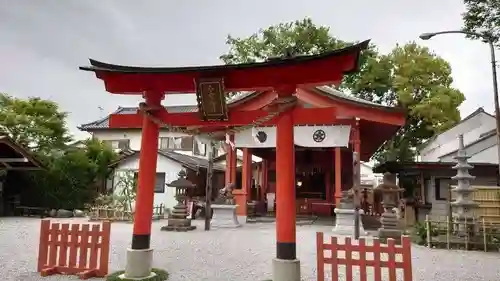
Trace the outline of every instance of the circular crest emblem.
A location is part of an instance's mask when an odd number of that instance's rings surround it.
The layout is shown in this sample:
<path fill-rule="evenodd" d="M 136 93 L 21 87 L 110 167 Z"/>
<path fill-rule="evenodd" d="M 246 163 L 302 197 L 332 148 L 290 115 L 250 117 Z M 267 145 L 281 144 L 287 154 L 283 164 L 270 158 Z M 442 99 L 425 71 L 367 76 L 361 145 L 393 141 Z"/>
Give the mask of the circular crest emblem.
<path fill-rule="evenodd" d="M 265 132 L 261 131 L 259 131 L 256 135 L 257 140 L 261 143 L 264 143 L 267 139 L 267 134 Z"/>
<path fill-rule="evenodd" d="M 312 136 L 314 141 L 318 143 L 324 141 L 326 137 L 326 133 L 323 130 L 319 129 L 320 130 L 316 130 L 313 134 L 313 136 Z"/>

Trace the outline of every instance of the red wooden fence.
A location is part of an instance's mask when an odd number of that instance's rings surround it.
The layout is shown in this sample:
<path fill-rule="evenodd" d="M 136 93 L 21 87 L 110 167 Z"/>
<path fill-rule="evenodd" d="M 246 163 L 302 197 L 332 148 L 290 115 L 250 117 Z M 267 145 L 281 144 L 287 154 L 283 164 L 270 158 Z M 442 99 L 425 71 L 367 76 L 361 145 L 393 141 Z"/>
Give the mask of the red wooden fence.
<path fill-rule="evenodd" d="M 323 237 L 323 233 L 317 232 L 317 281 L 325 281 L 325 265 L 331 265 L 332 281 L 339 281 L 339 265 L 345 265 L 345 281 L 353 281 L 353 268 L 358 267 L 359 271 L 360 281 L 374 280 L 375 281 L 396 281 L 397 274 L 396 269 L 402 269 L 404 281 L 412 281 L 411 246 L 411 242 L 409 237 L 403 235 L 401 246 L 397 246 L 394 239 L 388 239 L 388 244 L 381 244 L 377 238 L 373 239 L 373 245 L 367 245 L 364 238 L 359 239 L 357 244 L 352 244 L 351 238 L 345 237 L 345 244 L 339 244 L 336 237 L 331 237 L 331 243 L 324 243 Z M 367 268 L 373 267 L 373 278 L 368 279 L 368 275 Z M 382 269 L 387 267 L 388 277 L 382 278 Z M 367 253 L 373 253 L 373 259 L 367 260 Z M 401 254 L 403 261 L 397 261 L 396 254 Z M 325 251 L 331 251 L 331 257 L 325 257 Z M 339 258 L 339 252 L 345 252 L 345 258 Z M 382 254 L 387 254 L 387 261 L 381 258 Z M 357 252 L 359 256 L 359 260 L 353 257 Z"/>
<path fill-rule="evenodd" d="M 71 224 L 71 229 L 69 223 L 54 223 L 51 225 L 50 220 L 42 220 L 41 225 L 38 261 L 38 271 L 43 276 L 47 276 L 59 273 L 66 274 L 76 274 L 82 279 L 87 279 L 93 277 L 103 277 L 107 275 L 108 271 L 110 236 L 110 222 L 107 221 L 102 223 L 102 230 L 99 224 L 94 224 L 90 230 L 90 224 L 82 224 L 80 230 L 80 224 Z"/>

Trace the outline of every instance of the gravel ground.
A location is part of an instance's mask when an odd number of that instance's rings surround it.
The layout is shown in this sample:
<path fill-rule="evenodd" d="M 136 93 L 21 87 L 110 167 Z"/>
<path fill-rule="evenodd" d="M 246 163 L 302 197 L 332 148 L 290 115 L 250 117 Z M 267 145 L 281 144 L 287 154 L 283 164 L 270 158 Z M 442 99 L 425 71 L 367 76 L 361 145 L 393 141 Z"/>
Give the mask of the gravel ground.
<path fill-rule="evenodd" d="M 159 229 L 166 221 L 160 221 L 153 224 L 152 245 L 154 249 L 154 266 L 168 270 L 170 274 L 170 281 L 192 280 L 223 281 L 260 281 L 271 277 L 271 261 L 275 253 L 275 223 L 257 224 L 248 224 L 238 229 L 213 230 L 208 233 L 203 231 L 202 221 L 193 222 L 198 226 L 197 230 L 187 233 L 160 232 Z M 491 281 L 500 279 L 500 268 L 498 264 L 500 254 L 492 253 L 437 250 L 431 250 L 418 246 L 413 246 L 413 270 L 414 280 L 437 281 L 461 280 L 474 281 Z M 75 277 L 59 276 L 41 278 L 36 271 L 40 219 L 30 218 L 0 218 L 0 272 L 1 280 L 43 280 L 47 281 L 60 280 L 79 280 Z M 300 259 L 303 280 L 316 280 L 315 263 L 315 231 L 330 233 L 332 227 L 312 225 L 297 226 L 297 239 L 298 255 Z M 124 268 L 126 251 L 131 239 L 132 225 L 124 223 L 114 223 L 112 227 L 110 272 Z M 72 221 L 84 222 L 84 220 L 73 219 Z"/>

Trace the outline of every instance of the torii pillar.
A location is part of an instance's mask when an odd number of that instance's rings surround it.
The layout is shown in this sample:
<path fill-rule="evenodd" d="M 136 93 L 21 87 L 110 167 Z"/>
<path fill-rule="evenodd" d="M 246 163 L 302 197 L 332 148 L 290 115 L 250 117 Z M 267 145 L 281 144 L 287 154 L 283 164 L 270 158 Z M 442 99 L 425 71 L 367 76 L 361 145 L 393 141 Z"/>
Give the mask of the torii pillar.
<path fill-rule="evenodd" d="M 300 281 L 300 262 L 297 258 L 296 253 L 296 209 L 295 172 L 294 124 L 291 111 L 286 111 L 278 117 L 276 133 L 276 230 L 277 234 L 276 257 L 273 261 L 273 281 Z"/>
<path fill-rule="evenodd" d="M 123 277 L 132 279 L 136 278 L 141 279 L 155 273 L 151 272 L 153 256 L 153 251 L 150 247 L 151 230 L 152 222 L 154 198 L 154 191 L 157 161 L 159 133 L 159 125 L 154 122 L 145 114 L 143 120 L 139 165 L 138 184 L 134 217 L 133 232 L 131 248 L 127 249 L 127 262 L 125 272 Z M 146 92 L 144 96 L 147 106 L 152 107 L 161 107 L 161 101 L 164 96 L 162 93 L 154 92 Z"/>

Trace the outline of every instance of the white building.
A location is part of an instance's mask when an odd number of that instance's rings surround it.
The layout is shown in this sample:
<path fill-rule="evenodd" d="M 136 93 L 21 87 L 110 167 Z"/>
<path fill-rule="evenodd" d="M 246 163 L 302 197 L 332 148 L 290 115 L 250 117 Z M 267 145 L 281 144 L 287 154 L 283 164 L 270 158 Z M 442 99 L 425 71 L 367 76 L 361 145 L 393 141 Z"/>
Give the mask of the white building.
<path fill-rule="evenodd" d="M 459 135 L 464 135 L 464 143 L 467 154 L 472 157 L 469 160 L 470 163 L 498 163 L 498 159 L 496 133 L 496 121 L 494 116 L 484 111 L 484 108 L 478 108 L 477 110 L 465 118 L 456 125 L 448 130 L 434 137 L 426 143 L 420 151 L 421 162 L 452 162 L 458 148 L 458 143 L 457 139 Z"/>
<path fill-rule="evenodd" d="M 203 143 L 195 137 L 177 132 L 170 132 L 166 130 L 160 130 L 158 148 L 157 173 L 155 188 L 155 205 L 163 204 L 167 208 L 172 208 L 176 202 L 174 197 L 175 191 L 171 188 L 166 187 L 166 184 L 175 180 L 180 170 L 185 169 L 188 173 L 188 179 L 199 185 L 204 185 L 203 178 L 208 166 L 208 160 L 207 145 Z M 81 125 L 79 129 L 90 133 L 92 137 L 108 143 L 112 148 L 125 152 L 118 162 L 114 163 L 114 172 L 112 177 L 108 180 L 106 188 L 116 193 L 121 191 L 116 189 L 117 185 L 120 181 L 120 177 L 126 172 L 130 172 L 137 173 L 139 164 L 139 156 L 141 144 L 141 130 L 135 129 L 115 129 L 109 128 L 109 116 L 99 120 Z M 185 112 L 196 111 L 196 106 L 173 106 L 166 108 L 170 111 Z M 216 183 L 223 179 L 224 165 L 217 164 L 213 166 L 216 174 Z M 137 111 L 137 108 L 129 107 L 120 107 L 112 114 L 129 114 Z M 217 143 L 214 156 L 215 157 L 225 153 L 222 145 Z"/>

